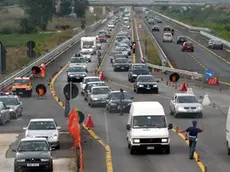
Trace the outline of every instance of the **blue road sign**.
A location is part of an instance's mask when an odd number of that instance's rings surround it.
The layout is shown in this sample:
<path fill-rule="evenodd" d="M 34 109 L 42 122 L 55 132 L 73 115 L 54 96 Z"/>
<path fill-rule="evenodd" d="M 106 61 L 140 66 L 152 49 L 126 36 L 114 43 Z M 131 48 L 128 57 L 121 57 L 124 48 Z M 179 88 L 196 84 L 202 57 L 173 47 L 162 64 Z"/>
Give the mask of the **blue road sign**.
<path fill-rule="evenodd" d="M 214 75 L 213 71 L 212 71 L 208 69 L 206 70 L 205 71 L 205 78 L 209 79 L 210 78 L 214 77 Z"/>

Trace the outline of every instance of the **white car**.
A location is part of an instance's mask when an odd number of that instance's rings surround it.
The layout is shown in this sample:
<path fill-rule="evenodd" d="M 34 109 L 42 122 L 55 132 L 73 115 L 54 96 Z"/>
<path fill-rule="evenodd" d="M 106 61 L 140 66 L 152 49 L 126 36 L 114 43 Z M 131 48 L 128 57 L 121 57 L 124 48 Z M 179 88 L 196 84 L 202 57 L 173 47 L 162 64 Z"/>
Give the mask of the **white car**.
<path fill-rule="evenodd" d="M 184 93 L 176 93 L 172 98 L 170 101 L 170 114 L 175 116 L 175 118 L 177 118 L 181 116 L 186 116 L 186 117 L 190 116 L 203 118 L 203 107 L 200 103 L 196 96 L 194 94 Z"/>
<path fill-rule="evenodd" d="M 114 28 L 115 27 L 114 23 L 108 23 L 108 28 Z"/>
<path fill-rule="evenodd" d="M 173 41 L 173 37 L 171 33 L 164 33 L 163 38 L 163 42 L 172 42 Z"/>
<path fill-rule="evenodd" d="M 87 78 L 86 76 L 80 84 L 81 92 L 81 94 L 85 93 L 83 92 L 87 83 L 92 82 L 101 81 L 99 77 L 95 76 L 88 76 Z"/>
<path fill-rule="evenodd" d="M 85 66 L 83 67 L 87 68 L 87 62 L 85 57 L 71 57 L 70 62 L 69 60 L 69 65 L 76 65 Z"/>
<path fill-rule="evenodd" d="M 29 122 L 28 126 L 23 128 L 25 131 L 25 137 L 34 138 L 46 138 L 52 147 L 54 147 L 58 149 L 60 148 L 59 138 L 60 136 L 60 131 L 61 127 L 57 126 L 57 123 L 53 120 L 55 119 L 47 118 L 42 118 L 38 119 L 31 119 Z"/>
<path fill-rule="evenodd" d="M 80 55 L 85 58 L 87 62 L 91 62 L 92 53 L 90 51 L 86 50 L 82 49 L 84 50 L 81 50 Z"/>

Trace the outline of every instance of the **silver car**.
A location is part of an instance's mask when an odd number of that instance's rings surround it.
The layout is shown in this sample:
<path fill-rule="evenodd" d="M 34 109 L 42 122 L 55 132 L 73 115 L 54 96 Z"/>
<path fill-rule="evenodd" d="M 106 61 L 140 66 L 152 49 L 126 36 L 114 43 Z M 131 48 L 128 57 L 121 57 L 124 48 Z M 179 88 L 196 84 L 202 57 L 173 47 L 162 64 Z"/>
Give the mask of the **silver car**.
<path fill-rule="evenodd" d="M 70 65 L 76 65 L 85 66 L 83 67 L 87 68 L 87 62 L 85 57 L 72 57 L 69 62 Z"/>
<path fill-rule="evenodd" d="M 80 82 L 81 94 L 83 94 L 86 84 L 90 82 L 94 82 L 101 81 L 99 77 L 95 76 L 87 76 L 89 77 L 85 77 L 81 83 Z"/>
<path fill-rule="evenodd" d="M 100 105 L 105 106 L 106 104 L 106 99 L 108 96 L 108 95 L 111 91 L 111 89 L 107 86 L 94 86 L 96 87 L 92 87 L 90 91 L 88 101 L 88 105 L 92 107 L 94 106 L 98 106 Z"/>
<path fill-rule="evenodd" d="M 130 56 L 131 52 L 131 48 L 128 44 L 124 43 L 120 43 L 116 46 L 118 47 L 122 47 L 126 48 L 126 49 L 129 53 Z"/>
<path fill-rule="evenodd" d="M 60 141 L 59 143 L 60 131 L 61 127 L 58 126 L 54 119 L 49 118 L 45 118 L 43 119 L 31 119 L 28 125 L 28 126 L 23 128 L 25 131 L 25 137 L 34 138 L 44 138 L 48 139 L 49 144 L 50 142 L 51 147 L 60 148 Z"/>
<path fill-rule="evenodd" d="M 118 45 L 115 49 L 115 51 L 118 51 L 123 52 L 121 53 L 127 56 L 129 56 L 130 53 L 129 52 L 127 49 L 128 48 L 122 47 L 118 47 Z"/>
<path fill-rule="evenodd" d="M 15 119 L 22 115 L 23 109 L 23 105 L 21 101 L 17 95 L 2 95 L 4 96 L 0 96 L 0 102 L 3 102 L 9 109 L 9 111 L 11 119 Z"/>
<path fill-rule="evenodd" d="M 182 116 L 191 117 L 189 116 L 195 117 L 193 116 L 202 118 L 203 116 L 203 108 L 196 96 L 194 94 L 184 93 L 176 93 L 172 98 L 170 101 L 170 114 L 175 116 L 175 118 Z"/>
<path fill-rule="evenodd" d="M 78 80 L 82 81 L 87 75 L 88 70 L 83 66 L 75 65 L 69 65 L 69 67 L 67 71 L 67 80 L 68 82 L 73 81 L 77 81 L 75 80 L 80 81 Z"/>
<path fill-rule="evenodd" d="M 6 106 L 3 102 L 0 102 L 0 124 L 3 125 L 7 122 L 9 122 L 11 117 L 10 118 L 10 114 L 9 110 L 10 108 Z"/>
<path fill-rule="evenodd" d="M 223 49 L 224 48 L 223 43 L 222 41 L 214 39 L 211 39 L 208 43 L 208 48 L 217 49 Z"/>
<path fill-rule="evenodd" d="M 94 54 L 94 52 L 91 52 L 87 50 L 82 49 L 84 50 L 81 50 L 80 55 L 86 59 L 86 61 L 91 62 L 92 54 Z"/>

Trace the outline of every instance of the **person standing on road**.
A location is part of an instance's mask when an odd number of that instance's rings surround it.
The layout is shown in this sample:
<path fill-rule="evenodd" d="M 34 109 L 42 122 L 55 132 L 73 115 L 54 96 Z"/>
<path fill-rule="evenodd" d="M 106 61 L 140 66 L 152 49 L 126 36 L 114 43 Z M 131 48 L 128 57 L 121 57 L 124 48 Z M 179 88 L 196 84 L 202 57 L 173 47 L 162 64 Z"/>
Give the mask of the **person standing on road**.
<path fill-rule="evenodd" d="M 124 94 L 123 89 L 120 89 L 120 116 L 123 116 L 123 106 Z"/>
<path fill-rule="evenodd" d="M 102 65 L 101 64 L 101 53 L 102 52 L 98 51 L 98 66 Z"/>
<path fill-rule="evenodd" d="M 133 42 L 132 48 L 133 50 L 134 55 L 135 54 L 136 44 L 137 43 Z"/>
<path fill-rule="evenodd" d="M 195 121 L 192 121 L 193 126 L 192 127 L 188 127 L 186 130 L 180 131 L 178 132 L 181 133 L 185 133 L 185 132 L 189 134 L 188 136 L 189 142 L 189 157 L 190 159 L 194 159 L 194 154 L 196 146 L 198 139 L 198 133 L 200 133 L 204 131 L 203 128 L 203 124 L 201 121 L 201 129 L 196 127 L 197 125 L 197 121 L 193 120 Z"/>

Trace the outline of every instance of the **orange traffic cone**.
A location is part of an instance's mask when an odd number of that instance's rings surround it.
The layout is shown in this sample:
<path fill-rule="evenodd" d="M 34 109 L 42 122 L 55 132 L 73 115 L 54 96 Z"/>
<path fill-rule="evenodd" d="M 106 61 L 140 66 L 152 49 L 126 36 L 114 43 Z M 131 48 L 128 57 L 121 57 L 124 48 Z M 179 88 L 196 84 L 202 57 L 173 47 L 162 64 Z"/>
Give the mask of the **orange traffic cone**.
<path fill-rule="evenodd" d="M 93 128 L 94 126 L 94 122 L 93 124 L 92 118 L 90 114 L 88 114 L 87 120 L 85 124 L 86 127 L 89 128 Z"/>
<path fill-rule="evenodd" d="M 187 87 L 185 83 L 183 81 L 180 86 L 179 91 L 186 92 L 187 92 Z"/>
<path fill-rule="evenodd" d="M 99 77 L 101 81 L 104 81 L 105 79 L 104 73 L 102 72 L 100 72 Z"/>

